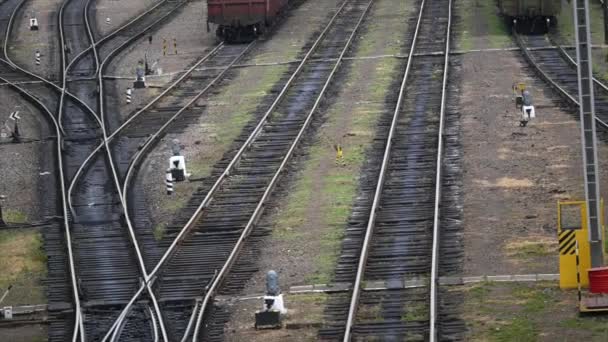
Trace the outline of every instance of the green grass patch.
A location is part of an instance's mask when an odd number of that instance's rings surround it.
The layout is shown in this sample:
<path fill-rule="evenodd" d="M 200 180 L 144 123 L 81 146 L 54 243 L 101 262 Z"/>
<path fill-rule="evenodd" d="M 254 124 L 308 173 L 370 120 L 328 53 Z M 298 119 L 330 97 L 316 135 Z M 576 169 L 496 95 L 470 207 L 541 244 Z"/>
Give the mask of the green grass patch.
<path fill-rule="evenodd" d="M 554 238 L 549 238 L 541 236 L 536 236 L 534 237 L 529 237 L 525 239 L 520 239 L 511 241 L 506 244 L 505 247 L 507 254 L 514 257 L 525 260 L 530 258 L 554 255 L 557 253 L 557 244 Z"/>
<path fill-rule="evenodd" d="M 5 222 L 10 223 L 25 223 L 29 220 L 26 214 L 18 210 L 10 209 L 3 209 L 3 218 Z"/>
<path fill-rule="evenodd" d="M 428 304 L 425 302 L 415 302 L 405 306 L 404 311 L 402 315 L 401 320 L 407 322 L 420 321 L 427 320 L 429 316 L 428 308 Z"/>
<path fill-rule="evenodd" d="M 379 321 L 383 320 L 382 313 L 382 308 L 380 303 L 376 304 L 371 304 L 361 305 L 357 311 L 357 319 L 363 321 Z"/>
<path fill-rule="evenodd" d="M 464 50 L 468 50 L 476 48 L 501 48 L 511 46 L 512 42 L 509 29 L 504 20 L 499 14 L 499 10 L 495 1 L 489 0 L 464 0 L 459 5 L 457 9 L 459 17 L 461 18 L 459 30 L 462 32 L 458 43 L 459 49 Z"/>
<path fill-rule="evenodd" d="M 286 296 L 286 308 L 297 308 L 299 314 L 295 317 L 298 321 L 319 322 L 323 321 L 323 308 L 328 298 L 328 295 L 323 293 L 312 293 L 308 294 L 297 294 Z"/>
<path fill-rule="evenodd" d="M 562 1 L 562 10 L 558 18 L 558 23 L 557 27 L 559 36 L 564 39 L 566 44 L 573 44 L 575 40 L 574 33 L 574 26 L 573 7 L 571 2 Z M 590 9 L 591 33 L 593 44 L 604 44 L 604 31 L 603 10 L 599 1 L 590 1 L 589 3 Z"/>
<path fill-rule="evenodd" d="M 166 230 L 166 224 L 162 223 L 160 223 L 155 226 L 153 230 L 153 234 L 156 240 L 159 241 L 164 237 Z"/>
<path fill-rule="evenodd" d="M 555 299 L 551 292 L 554 291 L 550 288 L 524 287 L 517 286 L 513 291 L 513 295 L 515 300 L 519 301 L 523 301 L 523 305 L 524 311 L 528 313 L 533 314 L 539 313 L 543 311 L 547 308 L 555 303 Z"/>
<path fill-rule="evenodd" d="M 9 285 L 13 285 L 13 288 L 3 304 L 5 305 L 20 304 L 38 304 L 44 302 L 44 289 L 40 281 L 46 275 L 46 263 L 47 259 L 42 246 L 42 236 L 38 231 L 29 229 L 22 229 L 18 230 L 4 230 L 0 231 L 0 291 L 4 291 Z"/>
<path fill-rule="evenodd" d="M 520 342 L 533 342 L 537 341 L 538 333 L 536 326 L 531 320 L 523 317 L 517 317 L 512 320 L 499 325 L 494 325 L 491 329 L 490 337 L 492 341 L 503 342 L 511 342 L 515 341 Z"/>

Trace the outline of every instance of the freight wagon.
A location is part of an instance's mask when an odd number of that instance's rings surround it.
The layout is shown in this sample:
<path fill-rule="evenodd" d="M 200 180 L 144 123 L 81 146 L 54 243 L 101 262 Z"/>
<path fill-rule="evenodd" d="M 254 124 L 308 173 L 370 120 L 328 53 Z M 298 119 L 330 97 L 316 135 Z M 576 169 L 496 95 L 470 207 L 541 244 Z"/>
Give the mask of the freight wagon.
<path fill-rule="evenodd" d="M 238 42 L 249 41 L 261 34 L 275 21 L 280 13 L 286 9 L 289 0 L 207 0 L 207 23 L 217 25 L 216 33 L 219 38 L 231 42 Z"/>
<path fill-rule="evenodd" d="M 556 17 L 561 13 L 561 0 L 497 0 L 501 14 L 520 32 L 539 33 L 546 33 L 550 28 L 555 26 L 557 22 Z"/>

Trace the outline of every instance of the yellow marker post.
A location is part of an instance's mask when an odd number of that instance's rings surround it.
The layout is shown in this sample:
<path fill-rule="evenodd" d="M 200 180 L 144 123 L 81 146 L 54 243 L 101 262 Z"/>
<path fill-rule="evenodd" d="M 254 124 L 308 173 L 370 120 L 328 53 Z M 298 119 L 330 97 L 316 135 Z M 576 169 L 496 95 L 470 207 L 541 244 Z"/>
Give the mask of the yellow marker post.
<path fill-rule="evenodd" d="M 336 160 L 341 160 L 343 157 L 343 151 L 341 146 L 339 145 L 337 145 L 336 148 Z"/>
<path fill-rule="evenodd" d="M 579 287 L 577 280 L 576 245 L 578 241 L 579 255 L 580 287 L 588 287 L 589 281 L 587 272 L 591 264 L 589 236 L 589 232 L 587 224 L 587 210 L 585 201 L 558 201 L 558 230 L 559 252 L 560 288 L 565 289 L 571 289 Z M 603 213 L 601 219 L 603 232 Z M 603 209 L 603 200 L 600 205 Z"/>

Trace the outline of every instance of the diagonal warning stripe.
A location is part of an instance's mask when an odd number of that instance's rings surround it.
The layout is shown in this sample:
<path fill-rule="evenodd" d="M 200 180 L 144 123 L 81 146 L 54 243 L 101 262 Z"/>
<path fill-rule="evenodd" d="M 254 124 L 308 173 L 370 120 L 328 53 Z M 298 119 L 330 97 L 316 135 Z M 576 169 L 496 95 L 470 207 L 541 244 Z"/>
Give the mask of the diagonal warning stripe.
<path fill-rule="evenodd" d="M 575 231 L 571 230 L 567 231 L 563 231 L 559 233 L 559 248 L 560 254 L 565 255 L 572 254 L 576 251 L 574 251 L 576 242 L 576 238 Z"/>

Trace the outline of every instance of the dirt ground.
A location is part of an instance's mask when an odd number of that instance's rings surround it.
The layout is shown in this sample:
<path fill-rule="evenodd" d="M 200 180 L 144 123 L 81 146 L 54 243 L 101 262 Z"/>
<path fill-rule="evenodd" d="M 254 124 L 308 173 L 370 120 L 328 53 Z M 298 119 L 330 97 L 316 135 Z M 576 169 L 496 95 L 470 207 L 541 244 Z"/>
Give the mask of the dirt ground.
<path fill-rule="evenodd" d="M 561 199 L 577 199 L 583 197 L 579 125 L 572 114 L 559 108 L 555 95 L 545 92 L 546 87 L 528 72 L 518 52 L 500 53 L 471 53 L 463 57 L 463 76 L 461 107 L 463 124 L 464 180 L 465 275 L 485 275 L 539 273 L 557 273 L 556 202 Z M 537 118 L 526 127 L 520 127 L 511 88 L 515 82 L 525 82 L 532 93 L 537 111 Z"/>

